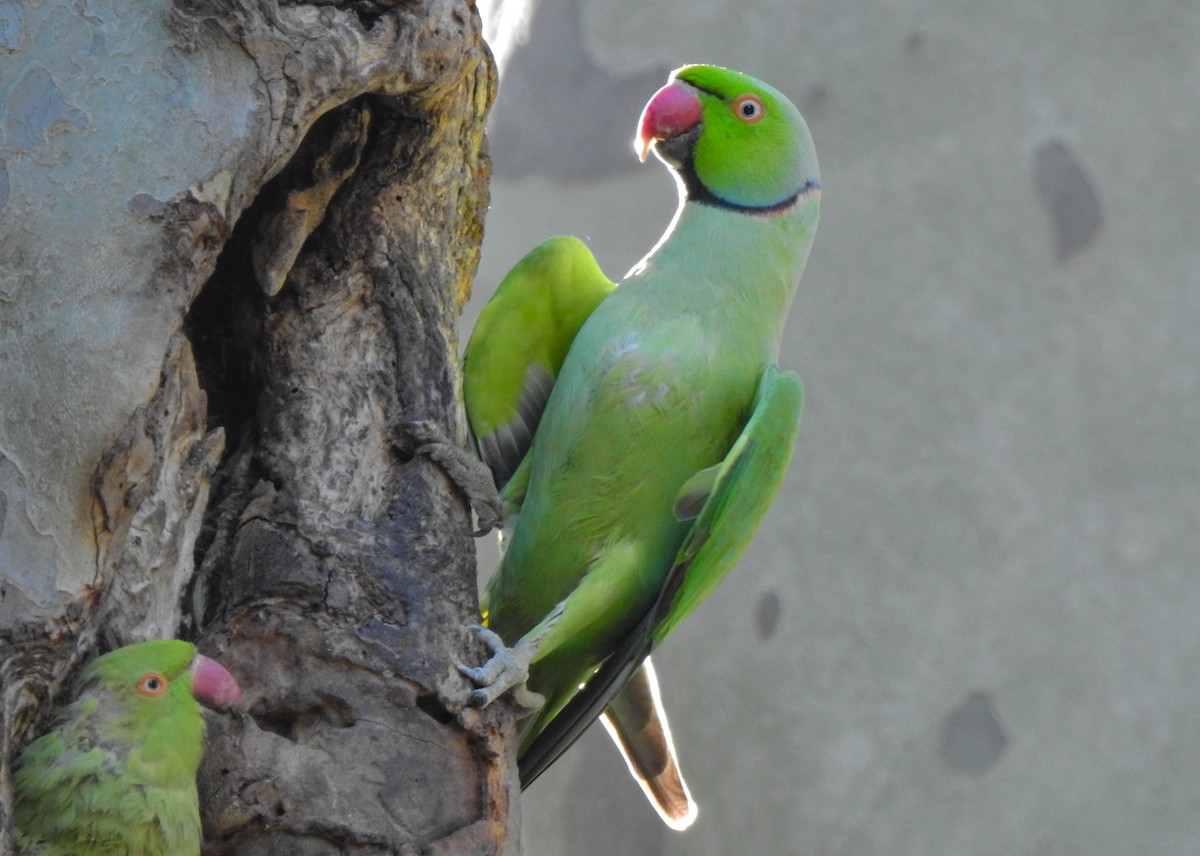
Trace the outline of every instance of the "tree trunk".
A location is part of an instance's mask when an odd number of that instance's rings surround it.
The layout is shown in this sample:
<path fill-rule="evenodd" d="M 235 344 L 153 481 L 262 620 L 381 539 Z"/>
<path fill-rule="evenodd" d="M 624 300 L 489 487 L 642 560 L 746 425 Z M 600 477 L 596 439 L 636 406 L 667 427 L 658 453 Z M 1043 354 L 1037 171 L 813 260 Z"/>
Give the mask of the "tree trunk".
<path fill-rule="evenodd" d="M 90 649 L 173 635 L 190 636 L 234 671 L 246 691 L 248 715 L 213 719 L 199 784 L 210 853 L 507 853 L 519 850 L 510 718 L 504 710 L 462 711 L 466 687 L 453 662 L 480 658 L 462 627 L 478 616 L 470 509 L 436 464 L 406 451 L 394 428 L 401 419 L 428 419 L 461 438 L 455 320 L 474 272 L 487 198 L 483 124 L 496 77 L 473 6 L 462 0 L 295 5 L 258 0 L 164 4 L 23 4 L 1 38 L 0 83 L 8 87 L 0 180 L 0 483 L 0 676 L 3 682 L 0 808 L 7 828 L 11 796 L 6 759 L 31 736 Z"/>

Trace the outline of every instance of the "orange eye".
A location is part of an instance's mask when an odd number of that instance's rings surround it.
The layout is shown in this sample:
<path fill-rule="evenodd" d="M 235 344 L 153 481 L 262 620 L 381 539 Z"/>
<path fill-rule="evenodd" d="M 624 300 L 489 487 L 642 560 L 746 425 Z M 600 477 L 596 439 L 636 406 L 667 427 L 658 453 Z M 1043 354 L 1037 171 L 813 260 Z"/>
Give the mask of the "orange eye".
<path fill-rule="evenodd" d="M 733 101 L 732 108 L 736 116 L 742 121 L 749 124 L 755 123 L 762 119 L 765 109 L 761 99 L 752 94 L 744 94 Z"/>
<path fill-rule="evenodd" d="M 168 683 L 165 677 L 157 673 L 148 673 L 139 679 L 136 686 L 138 692 L 147 697 L 154 698 L 163 694 L 167 689 Z"/>

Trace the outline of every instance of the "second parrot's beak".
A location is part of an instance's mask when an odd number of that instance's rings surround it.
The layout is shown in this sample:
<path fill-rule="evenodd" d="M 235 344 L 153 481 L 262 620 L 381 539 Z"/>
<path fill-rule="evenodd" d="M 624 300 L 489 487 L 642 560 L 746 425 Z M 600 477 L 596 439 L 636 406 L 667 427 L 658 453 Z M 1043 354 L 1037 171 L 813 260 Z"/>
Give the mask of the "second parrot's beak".
<path fill-rule="evenodd" d="M 197 655 L 192 664 L 192 692 L 195 699 L 203 705 L 215 710 L 227 710 L 240 705 L 242 701 L 242 692 L 236 680 L 222 665 L 213 660 L 202 655 Z"/>
<path fill-rule="evenodd" d="M 634 144 L 640 159 L 644 162 L 656 141 L 672 139 L 699 126 L 704 110 L 696 89 L 675 79 L 657 91 L 642 111 Z"/>

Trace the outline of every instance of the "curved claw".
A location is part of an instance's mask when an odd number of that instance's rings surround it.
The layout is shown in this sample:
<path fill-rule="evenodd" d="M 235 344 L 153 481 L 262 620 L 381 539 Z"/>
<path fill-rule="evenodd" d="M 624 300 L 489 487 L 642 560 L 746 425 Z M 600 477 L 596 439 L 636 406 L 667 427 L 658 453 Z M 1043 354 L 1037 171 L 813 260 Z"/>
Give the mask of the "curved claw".
<path fill-rule="evenodd" d="M 530 691 L 523 682 L 511 687 L 511 698 L 518 710 L 518 718 L 522 718 L 541 708 L 545 703 L 545 696 Z M 482 708 L 487 706 L 503 692 L 495 693 L 493 686 L 474 690 L 468 698 L 468 705 L 475 708 Z"/>
<path fill-rule="evenodd" d="M 526 685 L 530 662 L 536 652 L 536 645 L 523 642 L 508 648 L 498 634 L 480 625 L 471 625 L 467 628 L 474 632 L 492 652 L 491 658 L 480 667 L 471 667 L 461 663 L 456 664 L 457 669 L 479 687 L 471 693 L 468 703 L 473 707 L 481 708 L 489 705 L 510 689 L 513 702 L 524 711 L 536 710 L 544 704 L 544 697 L 529 690 Z"/>
<path fill-rule="evenodd" d="M 503 525 L 503 503 L 496 488 L 491 471 L 483 461 L 455 445 L 434 422 L 417 419 L 406 419 L 399 422 L 393 432 L 393 442 L 410 454 L 426 456 L 441 467 L 446 474 L 466 496 L 477 518 L 479 528 L 472 530 L 475 537 L 480 537 Z"/>

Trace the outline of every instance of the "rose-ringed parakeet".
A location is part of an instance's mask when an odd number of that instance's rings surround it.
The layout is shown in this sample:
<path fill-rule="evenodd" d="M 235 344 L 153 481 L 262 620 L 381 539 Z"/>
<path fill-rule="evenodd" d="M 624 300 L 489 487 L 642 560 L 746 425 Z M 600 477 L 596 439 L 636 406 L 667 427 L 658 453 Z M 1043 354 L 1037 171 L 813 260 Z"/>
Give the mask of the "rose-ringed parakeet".
<path fill-rule="evenodd" d="M 463 669 L 477 682 L 476 703 L 485 704 L 522 683 L 545 700 L 522 728 L 522 782 L 532 781 L 610 702 L 609 718 L 623 718 L 620 692 L 653 647 L 720 582 L 749 542 L 786 472 L 798 426 L 802 395 L 798 377 L 775 367 L 786 315 L 810 248 L 819 208 L 819 175 L 810 135 L 800 113 L 780 92 L 750 76 L 711 66 L 685 66 L 651 99 L 641 117 L 636 144 L 643 159 L 651 150 L 673 170 L 680 190 L 680 208 L 663 238 L 583 322 L 558 370 L 528 451 L 502 491 L 512 528 L 500 567 L 484 592 L 485 639 L 496 653 L 481 669 Z M 528 335 L 529 328 L 515 321 L 507 335 Z"/>
<path fill-rule="evenodd" d="M 464 402 L 477 446 L 499 489 L 503 490 L 528 451 L 552 386 L 578 329 L 615 286 L 604 274 L 584 243 L 568 235 L 548 239 L 526 255 L 508 273 L 478 317 L 464 359 Z M 661 702 L 655 673 L 648 657 L 601 716 L 636 779 L 665 822 L 677 829 L 686 828 L 696 817 L 696 808 L 681 772 Z M 507 491 L 507 517 L 518 511 L 522 497 L 518 491 Z M 527 773 L 522 785 L 528 785 L 532 779 Z"/>
<path fill-rule="evenodd" d="M 14 769 L 15 825 L 18 852 L 35 856 L 187 856 L 200 853 L 200 828 L 196 776 L 203 750 L 204 723 L 199 704 L 222 710 L 240 702 L 241 691 L 233 677 L 217 662 L 196 653 L 194 645 L 177 639 L 137 643 L 115 650 L 95 660 L 86 671 L 79 697 L 65 710 L 56 728 L 26 746 Z"/>

